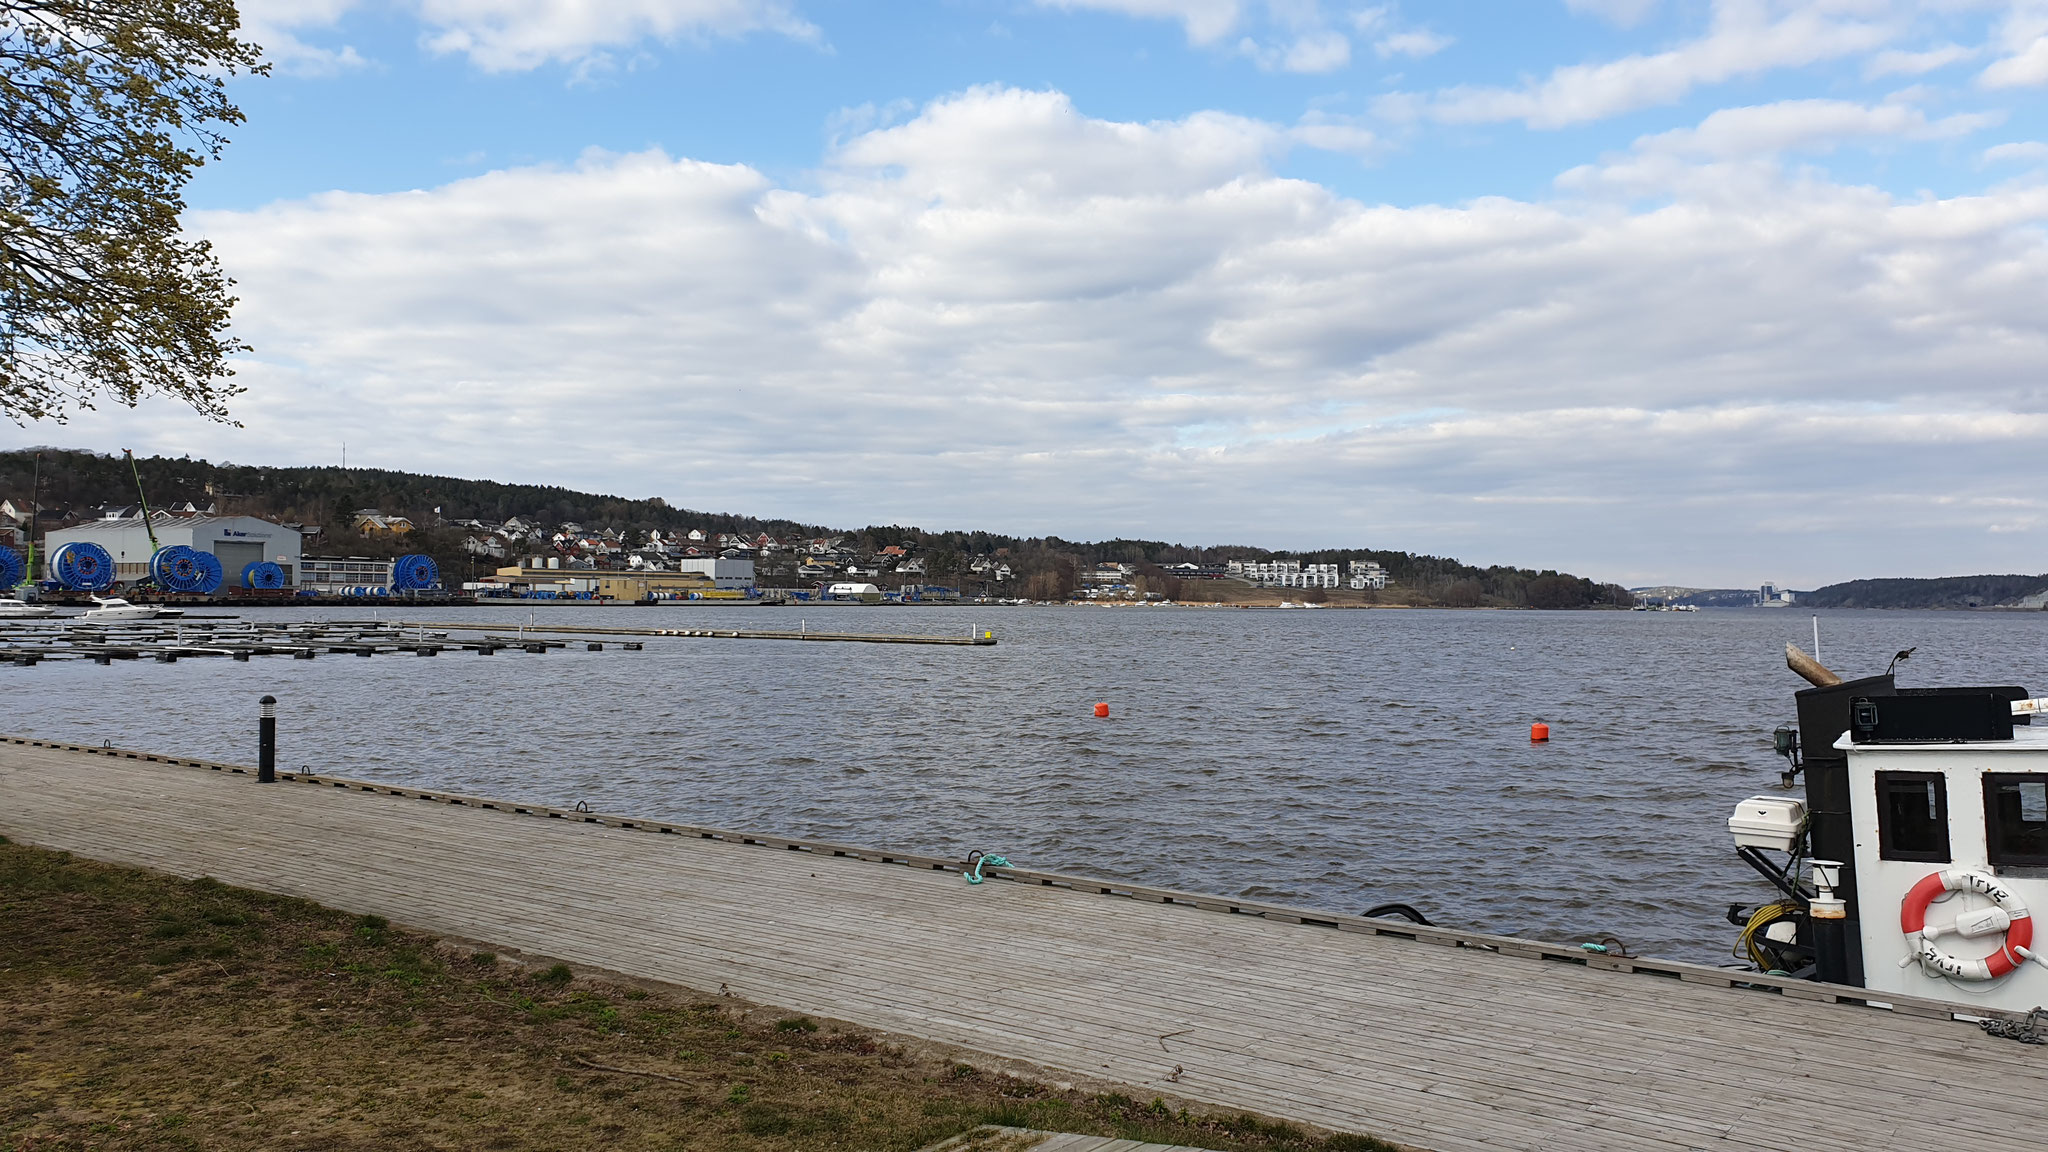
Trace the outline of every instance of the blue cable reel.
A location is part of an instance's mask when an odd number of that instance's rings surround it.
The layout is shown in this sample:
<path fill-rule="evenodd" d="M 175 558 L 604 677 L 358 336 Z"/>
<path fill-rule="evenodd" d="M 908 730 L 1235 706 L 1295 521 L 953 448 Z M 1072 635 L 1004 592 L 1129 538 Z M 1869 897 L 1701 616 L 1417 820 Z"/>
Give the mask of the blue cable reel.
<path fill-rule="evenodd" d="M 201 570 L 201 575 L 198 586 L 195 590 L 201 594 L 211 595 L 221 588 L 225 579 L 224 568 L 216 555 L 210 551 L 194 550 L 194 555 Z"/>
<path fill-rule="evenodd" d="M 197 552 L 188 546 L 174 545 L 158 549 L 149 560 L 149 573 L 157 587 L 168 592 L 193 593 L 198 591 L 202 572 Z"/>
<path fill-rule="evenodd" d="M 246 565 L 241 574 L 242 583 L 245 588 L 271 590 L 282 589 L 285 585 L 285 577 L 282 568 L 273 562 L 260 561 Z"/>
<path fill-rule="evenodd" d="M 218 559 L 211 552 L 180 545 L 173 545 L 160 549 L 152 555 L 149 566 L 151 576 L 159 588 L 171 592 L 190 594 L 211 594 L 221 587 L 224 573 Z"/>
<path fill-rule="evenodd" d="M 439 584 L 440 578 L 437 565 L 431 557 L 421 554 L 409 554 L 398 558 L 393 564 L 392 588 L 401 591 L 418 591 L 430 589 Z"/>
<path fill-rule="evenodd" d="M 11 548 L 0 546 L 0 595 L 6 594 L 23 582 L 26 575 L 26 563 L 22 556 Z"/>
<path fill-rule="evenodd" d="M 59 583 L 69 590 L 92 592 L 100 592 L 111 588 L 115 579 L 115 566 L 112 556 L 102 546 L 86 541 L 76 541 L 62 546 L 51 558 L 51 569 Z"/>

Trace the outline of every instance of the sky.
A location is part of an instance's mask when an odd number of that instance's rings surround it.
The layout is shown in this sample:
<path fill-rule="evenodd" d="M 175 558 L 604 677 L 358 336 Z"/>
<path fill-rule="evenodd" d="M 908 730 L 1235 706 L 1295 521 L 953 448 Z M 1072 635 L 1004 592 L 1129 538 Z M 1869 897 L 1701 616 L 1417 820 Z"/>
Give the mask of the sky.
<path fill-rule="evenodd" d="M 875 0 L 242 0 L 247 36 L 265 47 L 273 74 L 232 83 L 247 122 L 192 185 L 186 220 L 237 280 L 238 429 L 212 424 L 163 399 L 0 432 L 0 441 L 290 464 L 354 465 L 539 483 L 848 527 L 874 523 L 1290 548 L 1377 547 L 1576 572 L 1615 582 L 1811 586 L 1854 577 L 2048 571 L 2048 0 Z"/>

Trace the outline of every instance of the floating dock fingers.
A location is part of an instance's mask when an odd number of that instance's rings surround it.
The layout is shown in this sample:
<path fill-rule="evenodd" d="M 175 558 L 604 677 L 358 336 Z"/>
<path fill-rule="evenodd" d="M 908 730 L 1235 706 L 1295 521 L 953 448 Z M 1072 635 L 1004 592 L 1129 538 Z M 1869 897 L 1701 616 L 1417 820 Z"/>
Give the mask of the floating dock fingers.
<path fill-rule="evenodd" d="M 535 624 L 522 631 L 534 634 L 635 636 L 901 644 L 993 647 L 998 641 L 991 633 L 977 630 L 966 636 L 914 635 L 814 632 L 805 629 L 797 632 L 723 629 L 673 629 Z M 488 631 L 504 628 L 503 623 L 427 622 L 409 627 L 450 630 Z"/>
<path fill-rule="evenodd" d="M 508 648 L 536 654 L 569 647 L 569 642 L 535 635 L 488 635 L 470 640 L 451 639 L 447 632 L 390 622 L 244 623 L 225 625 L 176 620 L 127 622 L 109 626 L 66 621 L 28 622 L 0 630 L 0 663 L 31 667 L 47 660 L 88 660 L 104 666 L 119 661 L 149 659 L 168 664 L 184 658 L 227 657 L 242 663 L 256 656 L 286 656 L 309 661 L 322 654 L 365 656 L 406 653 L 431 658 L 449 650 L 466 650 L 489 656 Z M 627 651 L 643 650 L 642 642 L 615 645 Z M 603 644 L 585 644 L 586 651 L 603 651 Z"/>

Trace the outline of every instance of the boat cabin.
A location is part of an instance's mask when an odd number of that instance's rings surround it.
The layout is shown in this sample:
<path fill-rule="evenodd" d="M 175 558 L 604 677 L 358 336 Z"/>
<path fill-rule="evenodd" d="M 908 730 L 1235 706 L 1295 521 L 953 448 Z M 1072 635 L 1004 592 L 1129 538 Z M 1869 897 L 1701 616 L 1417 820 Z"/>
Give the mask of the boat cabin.
<path fill-rule="evenodd" d="M 1922 740 L 1885 742 L 1881 731 L 1862 741 L 1853 728 L 1836 746 L 1847 753 L 1858 893 L 1866 913 L 1860 920 L 1865 987 L 2020 1011 L 2048 1002 L 2048 954 L 2032 960 L 2025 954 L 2048 944 L 2033 932 L 2033 913 L 2048 913 L 2048 727 L 2013 727 L 2008 720 L 2005 736 L 1936 743 Z"/>

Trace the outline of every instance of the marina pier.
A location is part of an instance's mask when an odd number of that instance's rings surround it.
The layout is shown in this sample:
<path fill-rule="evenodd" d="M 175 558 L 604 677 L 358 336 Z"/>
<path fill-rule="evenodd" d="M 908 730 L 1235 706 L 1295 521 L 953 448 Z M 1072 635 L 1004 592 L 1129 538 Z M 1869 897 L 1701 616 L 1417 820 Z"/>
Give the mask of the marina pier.
<path fill-rule="evenodd" d="M 971 629 L 966 637 L 929 634 L 910 635 L 811 631 L 805 626 L 796 631 L 692 628 L 684 629 L 560 625 L 535 625 L 524 627 L 521 632 L 575 635 L 645 636 L 825 642 L 839 642 L 960 646 L 993 646 L 998 642 L 990 630 Z M 505 625 L 463 622 L 423 622 L 405 627 L 447 630 L 487 631 L 502 630 Z"/>
<path fill-rule="evenodd" d="M 990 631 L 958 636 L 702 629 L 670 629 L 590 626 L 513 626 L 462 622 L 404 623 L 392 621 L 188 620 L 142 620 L 107 623 L 62 618 L 11 622 L 0 634 L 0 662 L 30 667 L 45 660 L 90 660 L 103 665 L 119 660 L 151 659 L 169 664 L 184 658 L 278 656 L 315 660 L 321 654 L 437 656 L 445 650 L 491 655 L 506 649 L 539 654 L 569 646 L 563 635 L 617 639 L 626 651 L 642 650 L 645 637 L 799 641 L 992 647 L 998 642 Z M 585 650 L 602 651 L 607 640 L 585 640 Z"/>
<path fill-rule="evenodd" d="M 24 843 L 299 897 L 446 935 L 844 1020 L 1137 1087 L 1147 1093 L 1374 1134 L 1432 1150 L 1570 1148 L 1634 1149 L 2035 1148 L 2048 1051 L 1987 1036 L 1944 1003 L 1790 980 L 1700 965 L 1589 954 L 1579 948 L 1016 868 L 989 869 L 994 882 L 968 886 L 962 861 L 300 772 L 260 786 L 251 767 L 160 754 L 0 738 L 0 834 Z"/>

